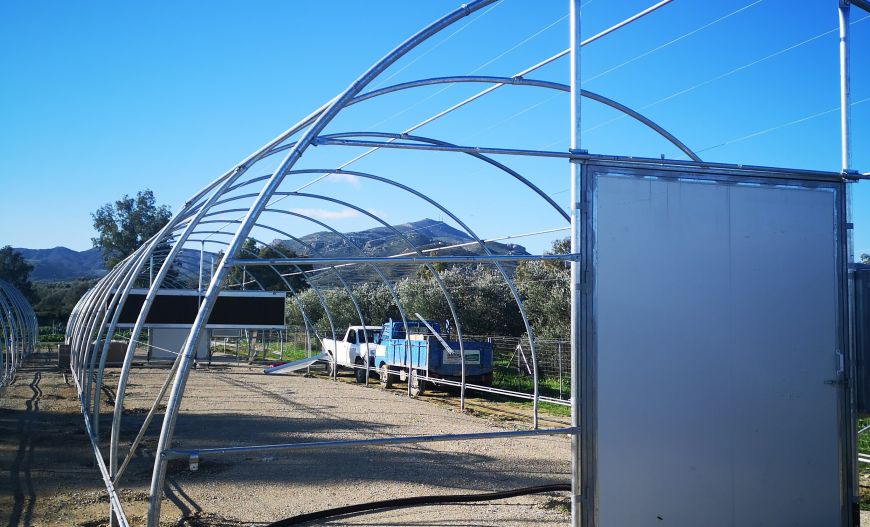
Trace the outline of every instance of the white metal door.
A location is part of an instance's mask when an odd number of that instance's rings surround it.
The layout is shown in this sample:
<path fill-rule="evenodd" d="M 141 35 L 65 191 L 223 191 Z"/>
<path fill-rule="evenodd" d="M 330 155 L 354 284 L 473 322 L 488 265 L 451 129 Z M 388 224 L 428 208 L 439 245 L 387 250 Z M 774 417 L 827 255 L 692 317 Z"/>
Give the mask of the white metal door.
<path fill-rule="evenodd" d="M 597 327 L 597 514 L 599 527 L 670 526 L 697 527 L 813 527 L 842 525 L 841 424 L 839 412 L 838 357 L 840 334 L 836 190 L 831 187 L 721 181 L 608 173 L 596 176 L 594 194 L 595 256 L 594 317 Z"/>

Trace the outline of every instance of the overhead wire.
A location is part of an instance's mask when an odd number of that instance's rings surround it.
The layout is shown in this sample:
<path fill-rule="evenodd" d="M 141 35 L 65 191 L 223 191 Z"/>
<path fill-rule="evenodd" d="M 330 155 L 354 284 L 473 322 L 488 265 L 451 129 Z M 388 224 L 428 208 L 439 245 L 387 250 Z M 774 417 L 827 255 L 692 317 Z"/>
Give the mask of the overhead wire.
<path fill-rule="evenodd" d="M 406 64 L 397 69 L 393 72 L 380 79 L 372 85 L 372 89 L 376 89 L 382 86 L 387 82 L 417 62 L 437 49 L 468 28 L 480 19 L 489 14 L 498 7 L 504 4 L 506 0 L 501 0 L 486 8 L 441 40 L 425 51 L 417 55 Z"/>
<path fill-rule="evenodd" d="M 488 93 L 490 88 L 503 86 L 500 84 L 496 84 L 479 93 L 456 104 L 447 109 L 432 116 L 404 130 L 402 134 L 408 134 L 440 118 L 458 108 Z M 471 75 L 479 70 L 531 41 L 556 25 L 568 16 L 563 16 L 537 31 L 509 49 L 472 70 L 466 75 Z M 418 101 L 401 111 L 371 126 L 374 128 L 411 109 L 439 94 L 451 88 L 456 83 L 449 83 L 432 94 Z M 337 167 L 337 171 L 343 169 L 379 150 L 380 149 L 376 147 L 365 151 Z M 317 177 L 297 189 L 296 193 L 320 181 L 329 177 L 334 174 L 328 173 Z M 390 139 L 386 142 L 392 142 L 396 139 Z M 673 0 L 662 0 L 667 3 Z"/>
<path fill-rule="evenodd" d="M 702 152 L 712 150 L 724 146 L 740 142 L 776 131 L 788 127 L 830 114 L 835 113 L 840 111 L 840 106 L 831 109 L 809 115 L 768 128 L 764 129 L 733 139 L 698 150 L 696 152 Z M 853 107 L 870 101 L 870 97 L 852 102 L 850 106 Z"/>
<path fill-rule="evenodd" d="M 611 67 L 581 82 L 585 83 L 595 80 L 659 51 L 724 21 L 753 7 L 763 2 L 765 0 L 756 0 L 692 30 L 621 63 Z M 504 124 L 509 121 L 560 96 L 562 94 L 555 94 L 543 100 L 532 104 L 511 116 L 495 124 L 468 137 L 470 139 L 477 137 L 488 131 Z M 561 141 L 558 141 L 553 143 L 549 144 L 545 148 L 550 147 Z"/>
<path fill-rule="evenodd" d="M 708 151 L 724 146 L 740 142 L 767 134 L 785 128 L 840 111 L 840 107 L 838 106 L 827 110 L 815 113 L 767 128 L 710 146 L 696 150 L 697 153 Z M 870 101 L 870 96 L 851 103 L 851 108 Z M 567 188 L 551 193 L 551 195 L 561 194 L 571 190 Z"/>
<path fill-rule="evenodd" d="M 817 40 L 831 34 L 838 32 L 840 28 L 836 28 L 815 35 L 762 57 L 754 60 L 711 78 L 688 87 L 640 107 L 639 110 L 646 110 L 665 102 L 717 81 L 722 80 L 743 71 L 756 65 L 762 63 Z M 625 115 L 619 115 L 583 130 L 581 131 L 585 134 L 591 132 L 623 119 Z M 559 139 L 559 140 L 548 143 L 540 147 L 542 149 L 548 149 L 560 143 L 565 139 Z M 870 19 L 870 14 L 850 23 L 852 26 Z M 566 191 L 560 191 L 556 193 L 561 193 Z"/>
<path fill-rule="evenodd" d="M 581 42 L 580 46 L 586 45 L 647 15 L 672 2 L 674 0 L 660 0 L 660 1 L 622 21 L 601 31 Z M 434 121 L 471 102 L 503 86 L 503 84 L 495 84 L 460 102 L 430 117 L 406 130 L 402 133 L 410 133 L 419 128 Z M 515 77 L 523 76 L 569 54 L 570 49 L 566 49 L 533 65 L 517 73 Z M 336 170 L 340 170 L 366 157 L 380 148 L 374 147 L 358 155 L 339 166 Z M 320 176 L 297 188 L 294 192 L 298 192 L 334 174 L 328 173 Z M 269 203 L 273 205 L 289 197 L 289 195 L 285 195 Z M 526 43 L 532 38 L 540 34 L 543 30 L 522 41 Z M 234 223 L 230 222 L 216 230 L 220 230 Z M 543 29 L 548 29 L 558 22 L 552 23 Z M 392 138 L 387 142 L 394 142 Z M 588 0 L 586 4 L 592 1 Z"/>
<path fill-rule="evenodd" d="M 604 76 L 672 45 L 698 33 L 726 20 L 751 8 L 763 2 L 765 0 L 756 0 L 716 19 L 692 30 L 636 56 L 623 62 L 613 66 L 586 79 L 581 80 L 584 84 Z"/>
<path fill-rule="evenodd" d="M 521 47 L 567 18 L 565 15 L 547 25 L 493 58 L 480 65 L 467 74 L 470 75 L 505 56 L 509 53 Z M 485 15 L 491 12 L 495 7 L 504 3 L 503 1 L 490 7 L 464 26 L 455 31 L 435 46 L 413 60 L 402 68 L 385 78 L 383 82 L 392 78 L 400 72 L 462 31 Z M 454 84 L 449 84 L 425 98 L 420 100 L 391 116 L 368 127 L 374 128 L 404 113 L 444 91 L 450 88 Z M 377 149 L 372 149 L 366 153 L 355 157 L 335 169 L 340 170 L 365 157 Z M 327 173 L 296 189 L 295 193 L 303 190 L 309 186 L 334 174 Z M 273 205 L 290 197 L 285 195 L 269 203 Z M 235 222 L 229 222 L 225 225 L 215 229 L 219 231 L 231 225 Z M 662 0 L 667 3 L 673 0 Z M 412 129 L 404 133 L 409 133 L 416 128 Z M 239 221 L 244 216 L 239 216 Z"/>
<path fill-rule="evenodd" d="M 640 107 L 640 110 L 645 110 L 653 107 L 715 82 L 719 81 L 743 71 L 754 66 L 772 59 L 824 37 L 839 31 L 839 27 L 818 34 L 757 59 L 720 74 L 701 82 L 695 84 Z M 620 115 L 611 119 L 581 131 L 585 133 L 593 131 L 623 119 L 625 115 Z M 851 23 L 851 25 L 855 25 L 869 19 L 870 15 L 865 16 Z"/>
<path fill-rule="evenodd" d="M 450 113 L 463 106 L 488 94 L 505 84 L 494 84 L 434 115 L 414 125 L 402 132 L 404 134 L 410 133 Z M 580 46 L 586 45 L 647 15 L 672 2 L 674 0 L 661 0 L 655 4 L 616 24 L 605 29 L 581 42 Z M 570 49 L 565 50 L 515 74 L 514 77 L 521 77 L 554 61 L 569 54 Z M 373 147 L 343 164 L 340 168 L 346 167 L 380 149 L 379 147 Z M 324 174 L 307 183 L 298 189 L 297 192 L 322 180 L 331 174 Z M 390 139 L 386 142 L 394 142 L 394 139 Z"/>

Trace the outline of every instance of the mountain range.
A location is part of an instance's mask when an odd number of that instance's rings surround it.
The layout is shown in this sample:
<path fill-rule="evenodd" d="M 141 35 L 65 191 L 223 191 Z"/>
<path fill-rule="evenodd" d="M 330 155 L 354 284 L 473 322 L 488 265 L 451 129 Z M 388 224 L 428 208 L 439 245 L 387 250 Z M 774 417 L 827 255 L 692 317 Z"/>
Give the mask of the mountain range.
<path fill-rule="evenodd" d="M 343 233 L 350 243 L 341 236 L 329 231 L 321 231 L 302 236 L 298 240 L 274 239 L 272 245 L 282 245 L 302 256 L 343 257 L 374 256 L 386 256 L 404 253 L 414 254 L 414 247 L 423 250 L 445 247 L 436 253 L 442 255 L 463 256 L 484 254 L 484 250 L 470 235 L 443 222 L 426 218 L 422 220 L 391 226 L 403 236 L 399 236 L 392 228 L 381 227 L 355 232 Z M 369 265 L 342 269 L 341 273 L 351 282 L 366 280 L 378 280 L 378 275 Z M 420 267 L 415 264 L 379 266 L 387 278 L 396 279 L 416 273 Z M 487 242 L 486 247 L 494 254 L 529 255 L 522 245 Z M 329 274 L 319 276 L 328 281 L 335 276 Z M 504 264 L 510 273 L 514 265 Z"/>
<path fill-rule="evenodd" d="M 38 249 L 14 248 L 21 253 L 24 259 L 34 267 L 30 277 L 33 281 L 64 281 L 82 278 L 86 279 L 99 277 L 106 273 L 99 249 L 94 248 L 83 251 L 77 251 L 64 247 L 56 247 L 48 249 Z"/>
<path fill-rule="evenodd" d="M 428 219 L 392 226 L 404 236 L 399 236 L 391 229 L 381 227 L 344 234 L 353 244 L 362 248 L 368 256 L 382 256 L 413 252 L 409 242 L 419 248 L 424 249 L 469 244 L 438 251 L 440 255 L 471 255 L 484 253 L 480 247 L 471 236 L 442 222 Z M 83 251 L 75 251 L 62 246 L 49 249 L 15 248 L 34 268 L 30 278 L 35 281 L 61 281 L 102 276 L 106 271 L 98 248 L 94 248 Z M 327 231 L 321 231 L 302 236 L 295 240 L 274 240 L 272 244 L 279 244 L 303 256 L 361 256 L 359 250 L 344 240 L 340 235 Z M 198 251 L 184 251 L 182 255 L 183 264 L 181 274 L 195 277 L 198 272 Z M 522 245 L 488 242 L 487 246 L 492 253 L 522 255 L 528 254 Z M 410 268 L 402 270 L 392 268 L 387 274 L 393 278 L 405 274 Z"/>
<path fill-rule="evenodd" d="M 463 247 L 455 247 L 438 252 L 442 255 L 470 255 L 483 254 L 483 250 L 470 235 L 443 222 L 427 219 L 392 226 L 403 236 L 398 236 L 395 231 L 386 227 L 379 227 L 357 232 L 344 233 L 345 237 L 351 241 L 353 245 L 349 244 L 342 236 L 329 231 L 321 231 L 299 237 L 299 241 L 282 239 L 273 240 L 273 244 L 280 244 L 300 255 L 309 256 L 361 256 L 360 252 L 354 245 L 362 248 L 368 256 L 383 256 L 413 252 L 411 244 L 422 249 L 427 249 L 465 244 Z M 524 255 L 528 254 L 523 246 L 490 242 L 485 245 L 493 254 L 505 254 Z"/>

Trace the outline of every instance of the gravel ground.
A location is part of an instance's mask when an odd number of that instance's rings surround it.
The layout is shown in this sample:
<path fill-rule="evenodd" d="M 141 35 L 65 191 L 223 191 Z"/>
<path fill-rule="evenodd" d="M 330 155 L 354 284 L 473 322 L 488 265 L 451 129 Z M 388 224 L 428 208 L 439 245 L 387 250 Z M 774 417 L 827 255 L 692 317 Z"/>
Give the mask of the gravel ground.
<path fill-rule="evenodd" d="M 570 463 L 567 437 L 547 437 L 429 443 L 419 445 L 373 446 L 201 460 L 199 470 L 191 473 L 185 460 L 171 463 L 161 519 L 163 525 L 220 526 L 256 525 L 290 516 L 344 505 L 417 495 L 491 491 L 568 481 Z M 411 400 L 398 389 L 389 391 L 297 375 L 265 376 L 256 367 L 223 365 L 195 371 L 191 374 L 178 423 L 175 447 L 201 447 L 492 431 L 520 428 L 512 419 L 524 411 L 508 405 L 508 412 L 484 411 L 494 403 L 481 403 L 473 415 L 460 414 L 451 399 Z M 10 525 L 102 525 L 108 507 L 81 423 L 73 388 L 60 373 L 36 359 L 2 395 L 0 419 L 0 468 L 4 472 L 0 495 L 0 520 Z M 309 525 L 515 526 L 567 524 L 567 497 L 563 494 L 529 496 L 472 504 L 445 505 L 347 516 Z M 142 525 L 153 456 L 160 419 L 151 426 L 143 449 L 132 462 L 122 484 L 126 512 L 133 525 Z M 129 445 L 167 372 L 158 368 L 141 368 L 131 374 L 121 443 Z M 108 386 L 114 386 L 117 372 L 109 372 Z M 543 426 L 559 426 L 558 419 L 544 421 Z M 109 419 L 103 420 L 103 430 L 108 431 Z"/>
<path fill-rule="evenodd" d="M 568 481 L 568 440 L 562 437 L 543 437 L 297 452 L 285 456 L 205 459 L 197 472 L 190 472 L 186 462 L 173 462 L 170 466 L 161 524 L 167 526 L 210 527 L 256 526 L 285 517 L 349 504 L 418 495 L 481 492 Z M 455 398 L 436 393 L 424 400 L 409 399 L 398 389 L 386 392 L 376 388 L 295 375 L 266 377 L 256 367 L 224 365 L 192 372 L 179 420 L 176 447 L 200 447 L 517 429 L 528 421 L 525 406 L 470 399 L 471 416 L 458 413 Z M 14 383 L 0 391 L 0 524 L 10 526 L 56 527 L 67 526 L 97 527 L 106 525 L 108 502 L 82 424 L 73 385 L 40 355 L 20 371 Z M 568 500 L 562 493 L 471 504 L 433 506 L 345 516 L 307 525 L 428 526 L 494 526 L 567 525 Z M 144 449 L 131 463 L 121 494 L 132 526 L 143 525 L 158 422 L 151 425 Z M 129 445 L 167 372 L 159 368 L 145 368 L 134 371 L 125 405 L 124 442 Z M 562 426 L 563 418 L 542 419 L 542 426 Z M 861 525 L 870 526 L 870 511 L 861 511 Z M 109 385 L 113 386 L 118 372 L 109 372 Z"/>

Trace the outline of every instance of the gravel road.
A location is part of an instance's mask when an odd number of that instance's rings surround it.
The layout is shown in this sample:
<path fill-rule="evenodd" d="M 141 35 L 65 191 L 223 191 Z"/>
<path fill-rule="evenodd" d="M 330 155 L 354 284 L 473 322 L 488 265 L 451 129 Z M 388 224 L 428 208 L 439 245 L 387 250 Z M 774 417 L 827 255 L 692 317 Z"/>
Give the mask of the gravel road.
<path fill-rule="evenodd" d="M 493 491 L 569 481 L 569 442 L 565 436 L 429 443 L 417 445 L 372 446 L 201 460 L 199 470 L 191 473 L 185 460 L 170 464 L 161 525 L 225 526 L 258 525 L 293 515 L 350 504 L 418 495 Z M 410 399 L 399 389 L 390 391 L 298 375 L 264 376 L 257 367 L 223 365 L 191 372 L 178 423 L 175 447 L 183 448 L 498 431 L 526 427 L 496 414 L 461 415 L 450 403 Z M 35 360 L 2 395 L 0 406 L 0 458 L 3 482 L 0 492 L 0 520 L 10 525 L 100 525 L 106 520 L 107 504 L 82 426 L 73 389 L 54 368 Z M 567 496 L 558 493 L 471 504 L 443 505 L 347 516 L 309 525 L 517 526 L 567 524 Z M 137 453 L 122 484 L 125 509 L 133 525 L 142 525 L 147 499 L 147 490 L 160 419 L 151 426 L 142 452 Z M 133 372 L 127 394 L 121 444 L 129 444 L 140 426 L 167 369 L 143 368 Z M 109 371 L 108 386 L 114 386 L 117 372 Z M 107 418 L 101 426 L 108 431 Z"/>

